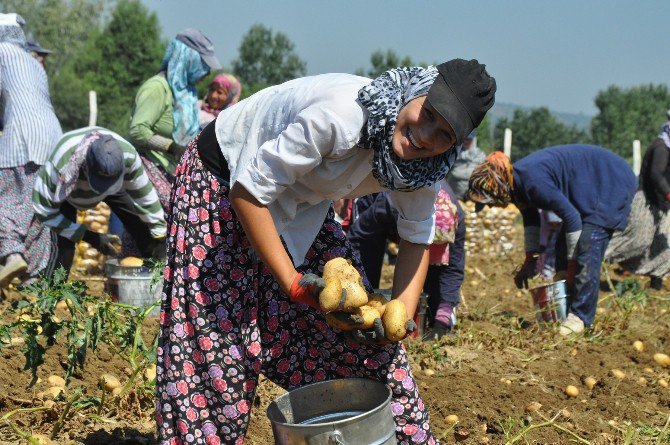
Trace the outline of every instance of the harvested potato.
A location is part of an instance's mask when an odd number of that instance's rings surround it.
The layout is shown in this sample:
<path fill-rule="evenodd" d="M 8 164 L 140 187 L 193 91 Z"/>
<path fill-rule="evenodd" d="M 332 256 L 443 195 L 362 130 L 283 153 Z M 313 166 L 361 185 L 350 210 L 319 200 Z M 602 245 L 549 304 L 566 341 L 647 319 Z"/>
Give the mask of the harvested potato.
<path fill-rule="evenodd" d="M 112 396 L 116 397 L 120 395 L 122 390 L 122 387 L 116 387 L 118 388 L 114 388 L 111 392 Z"/>
<path fill-rule="evenodd" d="M 663 379 L 659 379 L 657 383 L 658 383 L 658 385 L 664 388 L 668 388 L 669 385 L 667 380 Z"/>
<path fill-rule="evenodd" d="M 332 277 L 337 277 L 340 281 L 342 287 L 346 292 L 346 297 L 344 301 L 340 303 L 337 309 L 352 313 L 359 307 L 365 305 L 368 301 L 368 297 L 362 282 L 359 272 L 344 258 L 339 257 L 328 261 L 324 266 L 322 278 L 328 283 L 328 279 Z M 335 295 L 329 294 L 329 298 L 333 299 Z"/>
<path fill-rule="evenodd" d="M 345 331 L 350 331 L 354 329 L 360 329 L 363 323 L 362 318 L 340 312 L 333 312 L 326 314 L 325 318 L 328 325 L 335 328 Z"/>
<path fill-rule="evenodd" d="M 611 372 L 611 375 L 618 379 L 624 379 L 625 377 L 625 373 L 622 371 L 618 369 L 613 369 L 609 372 Z"/>
<path fill-rule="evenodd" d="M 145 380 L 150 382 L 155 380 L 157 371 L 156 370 L 156 366 L 157 365 L 154 364 L 150 365 L 144 370 L 144 374 Z"/>
<path fill-rule="evenodd" d="M 435 371 L 432 369 L 426 369 L 424 372 L 425 375 L 429 377 L 431 377 L 435 376 Z"/>
<path fill-rule="evenodd" d="M 579 395 L 579 391 L 578 388 L 572 385 L 568 385 L 565 389 L 565 394 L 569 396 L 570 397 L 576 397 Z"/>
<path fill-rule="evenodd" d="M 50 438 L 45 435 L 39 434 L 32 434 L 31 437 L 32 439 L 36 440 L 39 445 L 50 445 L 54 443 Z"/>
<path fill-rule="evenodd" d="M 143 265 L 143 260 L 140 258 L 130 256 L 124 258 L 120 260 L 119 265 L 123 267 L 142 267 Z"/>
<path fill-rule="evenodd" d="M 593 377 L 589 376 L 584 379 L 584 385 L 590 390 L 592 390 L 595 386 L 597 384 L 597 380 Z"/>
<path fill-rule="evenodd" d="M 57 375 L 52 375 L 47 378 L 47 381 L 50 385 L 64 388 L 66 384 L 65 380 L 61 377 Z"/>
<path fill-rule="evenodd" d="M 634 341 L 632 345 L 635 350 L 639 352 L 643 352 L 644 350 L 644 343 L 638 340 L 636 341 Z"/>
<path fill-rule="evenodd" d="M 344 304 L 344 301 L 342 293 L 342 285 L 340 279 L 335 275 L 324 278 L 325 286 L 319 295 L 319 305 L 322 310 L 327 313 L 332 311 L 341 310 Z"/>
<path fill-rule="evenodd" d="M 448 425 L 452 425 L 458 422 L 459 421 L 459 417 L 456 415 L 452 414 L 445 417 L 445 423 Z"/>
<path fill-rule="evenodd" d="M 406 336 L 406 324 L 408 320 L 408 317 L 405 305 L 402 301 L 396 299 L 387 303 L 382 320 L 386 338 L 392 341 L 400 341 Z"/>
<path fill-rule="evenodd" d="M 383 316 L 385 309 L 385 307 L 388 302 L 387 298 L 380 294 L 374 293 L 369 295 L 368 304 L 379 312 L 380 316 Z"/>
<path fill-rule="evenodd" d="M 100 385 L 106 390 L 104 391 L 110 392 L 117 388 L 121 387 L 121 383 L 116 376 L 107 373 L 100 376 Z"/>
<path fill-rule="evenodd" d="M 57 397 L 63 392 L 64 392 L 64 388 L 59 386 L 54 386 L 50 387 L 43 393 L 45 398 L 55 399 Z"/>
<path fill-rule="evenodd" d="M 653 357 L 654 361 L 658 364 L 664 367 L 670 367 L 670 358 L 667 354 L 661 353 L 655 353 Z"/>
<path fill-rule="evenodd" d="M 535 412 L 540 410 L 542 406 L 542 404 L 538 402 L 531 402 L 526 406 L 525 411 L 529 413 Z"/>

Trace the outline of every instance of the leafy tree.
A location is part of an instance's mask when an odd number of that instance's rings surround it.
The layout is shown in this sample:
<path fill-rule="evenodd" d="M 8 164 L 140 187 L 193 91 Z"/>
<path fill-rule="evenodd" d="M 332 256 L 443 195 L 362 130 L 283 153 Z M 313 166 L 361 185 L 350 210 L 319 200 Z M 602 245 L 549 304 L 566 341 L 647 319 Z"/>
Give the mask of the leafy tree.
<path fill-rule="evenodd" d="M 412 60 L 408 55 L 401 59 L 392 49 L 388 49 L 385 53 L 381 50 L 374 51 L 370 58 L 371 68 L 366 71 L 362 69 L 356 70 L 355 74 L 372 78 L 376 78 L 384 72 L 392 68 L 408 66 L 415 66 Z"/>
<path fill-rule="evenodd" d="M 98 124 L 123 134 L 127 132 L 130 114 L 136 91 L 143 82 L 157 71 L 165 46 L 160 37 L 160 28 L 156 14 L 150 12 L 139 0 L 120 0 L 113 11 L 109 21 L 102 30 L 94 32 L 79 52 L 64 67 L 62 73 L 54 82 L 54 104 L 64 129 L 76 128 L 88 123 L 88 90 L 95 90 L 98 98 Z"/>
<path fill-rule="evenodd" d="M 0 0 L 0 11 L 11 12 L 16 12 L 23 16 L 26 21 L 24 30 L 28 38 L 36 39 L 44 47 L 53 51 L 46 61 L 46 71 L 51 81 L 58 76 L 63 65 L 82 48 L 91 33 L 98 29 L 101 19 L 105 11 L 105 2 L 101 0 Z M 107 2 L 108 6 L 114 2 Z"/>
<path fill-rule="evenodd" d="M 477 146 L 488 154 L 496 149 L 492 138 L 492 134 L 491 121 L 487 115 L 476 130 L 477 132 Z"/>
<path fill-rule="evenodd" d="M 265 86 L 278 84 L 294 78 L 304 76 L 306 72 L 306 63 L 300 59 L 294 51 L 294 45 L 285 34 L 279 32 L 275 33 L 270 29 L 260 24 L 254 24 L 244 37 L 240 45 L 238 58 L 233 63 L 233 71 L 243 85 L 244 98 Z"/>
<path fill-rule="evenodd" d="M 595 143 L 611 149 L 627 159 L 631 156 L 631 148 L 633 140 L 638 139 L 644 144 L 648 144 L 658 134 L 660 127 L 665 119 L 666 110 L 670 104 L 670 94 L 666 85 L 654 85 L 650 84 L 625 89 L 615 86 L 611 86 L 597 94 L 595 103 L 600 112 L 592 119 L 591 130 Z"/>
<path fill-rule="evenodd" d="M 543 147 L 556 145 L 583 142 L 588 142 L 588 134 L 574 126 L 569 126 L 561 122 L 551 114 L 548 108 L 540 107 L 526 111 L 516 108 L 512 119 L 502 118 L 497 121 L 494 130 L 494 140 L 498 148 L 503 147 L 504 130 L 509 127 L 513 133 L 513 146 L 512 155 L 515 161 Z"/>

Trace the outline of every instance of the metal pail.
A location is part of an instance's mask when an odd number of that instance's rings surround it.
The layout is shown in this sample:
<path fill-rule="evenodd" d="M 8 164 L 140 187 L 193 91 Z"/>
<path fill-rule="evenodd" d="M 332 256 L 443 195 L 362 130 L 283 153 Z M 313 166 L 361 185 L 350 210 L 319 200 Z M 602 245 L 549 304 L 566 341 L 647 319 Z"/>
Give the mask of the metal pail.
<path fill-rule="evenodd" d="M 275 399 L 267 408 L 267 415 L 271 422 L 276 445 L 390 445 L 396 443 L 395 424 L 390 406 L 391 390 L 384 384 L 373 380 L 357 378 L 349 378 L 316 383 L 297 388 Z"/>
<path fill-rule="evenodd" d="M 567 315 L 567 287 L 565 279 L 530 289 L 530 291 L 536 310 L 536 317 L 538 322 L 544 322 L 548 323 L 557 322 L 561 322 L 565 320 Z"/>

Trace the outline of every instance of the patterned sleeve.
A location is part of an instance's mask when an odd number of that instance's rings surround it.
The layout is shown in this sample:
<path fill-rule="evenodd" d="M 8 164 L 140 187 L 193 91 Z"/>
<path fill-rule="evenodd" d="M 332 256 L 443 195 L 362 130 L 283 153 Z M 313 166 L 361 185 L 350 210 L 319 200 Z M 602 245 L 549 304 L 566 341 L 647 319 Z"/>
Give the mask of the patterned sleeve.
<path fill-rule="evenodd" d="M 50 159 L 39 169 L 32 196 L 34 210 L 38 220 L 57 234 L 75 242 L 81 239 L 86 231 L 86 227 L 71 220 L 63 216 L 60 211 L 60 207 L 63 202 L 57 198 L 56 194 L 58 179 L 60 175 L 57 169 Z"/>
<path fill-rule="evenodd" d="M 126 192 L 131 198 L 134 204 L 135 212 L 140 219 L 149 226 L 152 236 L 157 237 L 165 236 L 166 232 L 166 227 L 165 216 L 156 191 L 153 185 L 150 181 L 144 169 L 139 156 L 124 153 L 127 169 L 124 179 L 124 187 Z"/>

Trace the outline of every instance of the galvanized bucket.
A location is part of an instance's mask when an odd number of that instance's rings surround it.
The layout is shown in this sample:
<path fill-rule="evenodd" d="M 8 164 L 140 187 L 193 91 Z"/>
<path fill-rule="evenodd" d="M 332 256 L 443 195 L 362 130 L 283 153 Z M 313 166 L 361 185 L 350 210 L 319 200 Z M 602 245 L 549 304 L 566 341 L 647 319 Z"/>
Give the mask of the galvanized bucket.
<path fill-rule="evenodd" d="M 395 424 L 390 405 L 391 391 L 385 384 L 372 380 L 357 378 L 349 378 L 316 383 L 297 388 L 275 399 L 267 408 L 267 415 L 271 422 L 276 445 L 283 445 L 390 445 L 396 443 L 395 432 Z"/>
<path fill-rule="evenodd" d="M 536 317 L 538 322 L 552 323 L 565 321 L 567 314 L 567 287 L 565 279 L 530 289 L 530 291 L 536 310 Z"/>
<path fill-rule="evenodd" d="M 105 290 L 110 296 L 113 301 L 142 308 L 150 306 L 160 299 L 163 285 L 163 277 L 153 284 L 153 272 L 145 266 L 139 267 L 128 267 L 120 266 L 118 259 L 110 259 L 105 264 L 105 273 L 107 278 Z M 154 317 L 158 316 L 160 312 L 160 307 L 156 306 L 148 315 Z"/>

